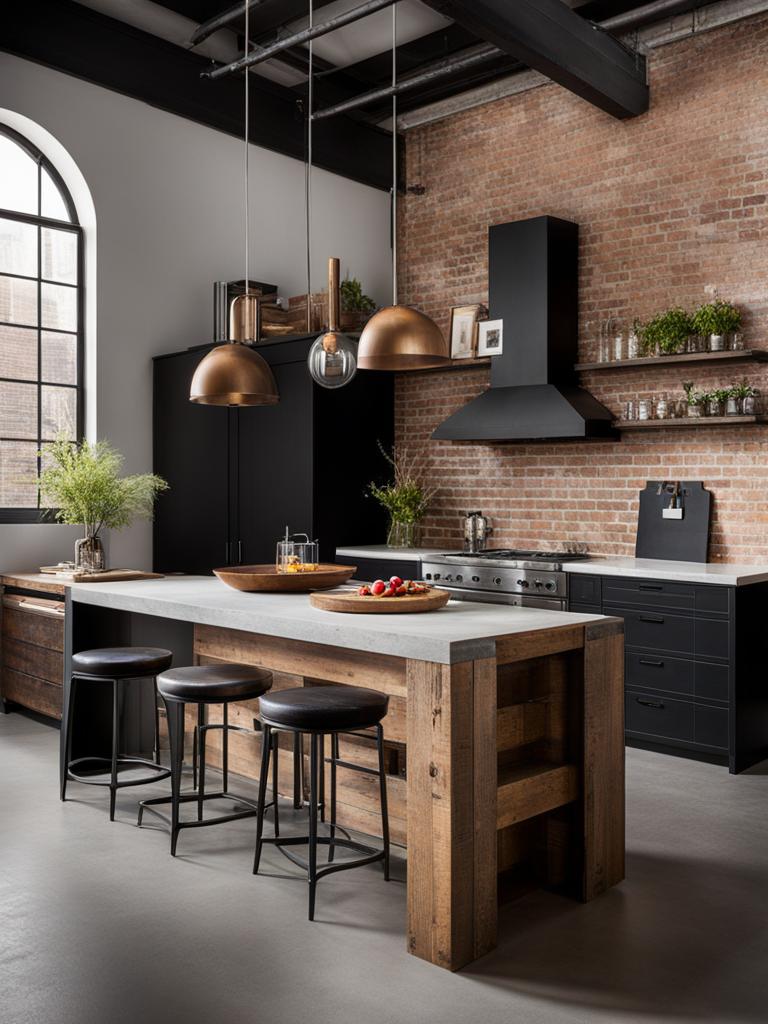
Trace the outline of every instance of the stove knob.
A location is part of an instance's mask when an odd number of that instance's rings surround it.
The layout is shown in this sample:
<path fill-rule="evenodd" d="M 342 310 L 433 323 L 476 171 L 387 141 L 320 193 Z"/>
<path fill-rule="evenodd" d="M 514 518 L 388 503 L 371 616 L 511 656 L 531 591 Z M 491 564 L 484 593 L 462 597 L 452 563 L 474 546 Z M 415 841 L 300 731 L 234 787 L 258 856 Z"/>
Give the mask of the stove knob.
<path fill-rule="evenodd" d="M 502 583 L 502 578 L 500 577 L 495 577 L 493 581 L 495 585 L 501 585 Z"/>
<path fill-rule="evenodd" d="M 453 579 L 452 575 L 451 574 L 447 574 L 444 578 L 445 581 L 452 581 Z"/>
<path fill-rule="evenodd" d="M 542 580 L 538 579 L 534 580 L 534 585 L 536 588 L 540 588 L 544 585 Z"/>
<path fill-rule="evenodd" d="M 428 580 L 432 579 L 432 574 L 430 573 L 426 573 L 424 578 L 427 580 Z"/>
<path fill-rule="evenodd" d="M 434 580 L 438 580 L 440 579 L 440 575 L 439 573 L 435 573 L 433 577 Z"/>
<path fill-rule="evenodd" d="M 456 582 L 457 582 L 461 583 L 463 580 L 463 576 L 461 575 L 457 575 L 456 578 Z"/>
<path fill-rule="evenodd" d="M 480 582 L 480 577 L 475 575 L 476 576 L 472 576 L 472 582 L 476 582 L 474 583 Z"/>
<path fill-rule="evenodd" d="M 556 582 L 551 580 L 546 582 L 545 586 L 548 591 L 552 591 L 556 590 Z"/>
<path fill-rule="evenodd" d="M 518 586 L 525 589 L 529 587 L 529 583 L 528 580 L 523 579 L 519 579 L 516 581 Z"/>

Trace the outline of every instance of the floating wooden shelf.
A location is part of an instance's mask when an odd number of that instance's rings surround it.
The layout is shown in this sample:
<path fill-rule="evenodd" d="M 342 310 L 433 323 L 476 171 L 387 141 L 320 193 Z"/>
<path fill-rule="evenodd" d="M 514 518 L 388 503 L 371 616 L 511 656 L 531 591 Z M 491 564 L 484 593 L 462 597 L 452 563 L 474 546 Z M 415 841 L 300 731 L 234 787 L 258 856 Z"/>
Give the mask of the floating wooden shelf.
<path fill-rule="evenodd" d="M 432 373 L 476 368 L 482 366 L 488 366 L 491 362 L 491 357 L 479 357 L 470 359 L 455 359 L 444 365 L 424 368 L 423 369 L 407 371 L 410 374 Z"/>
<path fill-rule="evenodd" d="M 768 350 L 756 349 L 744 349 L 731 351 L 691 353 L 675 355 L 655 356 L 622 360 L 576 364 L 575 369 L 579 371 L 605 371 L 614 369 L 637 368 L 662 365 L 726 362 L 725 363 L 752 361 L 757 362 L 768 362 Z"/>
<path fill-rule="evenodd" d="M 579 794 L 579 779 L 576 765 L 537 761 L 503 767 L 499 769 L 497 792 L 497 830 L 555 809 L 576 800 Z"/>
<path fill-rule="evenodd" d="M 635 430 L 687 428 L 730 426 L 764 423 L 768 422 L 768 417 L 755 415 L 744 415 L 740 416 L 727 416 L 711 417 L 711 416 L 645 420 L 616 420 L 613 425 L 620 431 Z"/>

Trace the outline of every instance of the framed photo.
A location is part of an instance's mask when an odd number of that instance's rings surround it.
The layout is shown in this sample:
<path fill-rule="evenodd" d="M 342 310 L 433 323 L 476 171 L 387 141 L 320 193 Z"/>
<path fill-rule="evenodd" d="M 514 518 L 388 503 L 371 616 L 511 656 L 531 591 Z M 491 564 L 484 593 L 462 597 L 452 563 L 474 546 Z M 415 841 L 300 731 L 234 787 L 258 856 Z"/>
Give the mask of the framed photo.
<path fill-rule="evenodd" d="M 472 358 L 476 355 L 478 321 L 485 308 L 479 304 L 457 306 L 451 307 L 450 345 L 452 359 L 467 359 Z"/>
<path fill-rule="evenodd" d="M 503 348 L 503 320 L 488 320 L 479 323 L 477 351 L 478 356 L 492 356 L 502 354 Z"/>

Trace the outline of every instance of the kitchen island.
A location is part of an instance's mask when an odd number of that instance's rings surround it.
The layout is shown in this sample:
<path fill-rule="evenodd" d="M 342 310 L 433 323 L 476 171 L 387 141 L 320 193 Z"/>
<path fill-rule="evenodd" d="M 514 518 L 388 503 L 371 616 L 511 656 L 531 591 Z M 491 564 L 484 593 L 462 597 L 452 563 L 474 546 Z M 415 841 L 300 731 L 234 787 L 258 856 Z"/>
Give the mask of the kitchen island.
<path fill-rule="evenodd" d="M 131 615 L 190 624 L 196 662 L 237 661 L 271 669 L 275 687 L 337 683 L 371 687 L 390 694 L 390 709 L 383 723 L 387 748 L 394 837 L 408 850 L 408 950 L 447 969 L 459 969 L 495 947 L 498 893 L 519 893 L 535 882 L 589 901 L 624 877 L 623 626 L 620 618 L 454 602 L 437 612 L 417 615 L 358 616 L 314 610 L 307 595 L 241 594 L 211 578 L 173 577 L 161 580 L 68 586 L 65 653 L 126 640 Z M 339 800 L 349 826 L 372 834 L 379 825 L 367 807 L 368 794 L 341 784 Z M 92 753 L 104 724 L 94 715 L 87 730 L 81 729 L 74 757 Z M 232 768 L 252 777 L 259 771 L 257 733 Z M 351 741 L 349 756 L 366 757 L 365 740 Z M 244 722 L 258 715 L 256 706 L 240 705 Z M 66 669 L 64 716 L 68 714 Z"/>

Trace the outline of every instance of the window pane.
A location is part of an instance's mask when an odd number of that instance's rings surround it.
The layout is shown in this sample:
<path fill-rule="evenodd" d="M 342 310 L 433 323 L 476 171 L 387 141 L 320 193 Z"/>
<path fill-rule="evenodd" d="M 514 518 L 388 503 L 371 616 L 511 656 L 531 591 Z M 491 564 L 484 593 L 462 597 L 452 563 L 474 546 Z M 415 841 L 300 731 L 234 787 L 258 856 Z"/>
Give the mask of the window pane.
<path fill-rule="evenodd" d="M 13 383 L 0 381 L 0 437 L 16 439 L 37 439 L 37 385 Z"/>
<path fill-rule="evenodd" d="M 0 442 L 0 507 L 13 508 L 36 508 L 38 503 L 37 498 L 37 445 L 33 442 Z"/>
<path fill-rule="evenodd" d="M 33 214 L 38 214 L 38 165 L 20 146 L 5 135 L 0 134 L 0 167 L 3 171 L 0 175 L 0 208 Z"/>
<path fill-rule="evenodd" d="M 75 389 L 50 387 L 43 386 L 42 391 L 42 437 L 47 440 L 55 440 L 59 435 L 75 441 L 77 424 L 76 417 L 76 402 L 77 394 Z"/>
<path fill-rule="evenodd" d="M 37 325 L 37 282 L 0 276 L 0 321 L 23 324 L 33 326 Z"/>
<path fill-rule="evenodd" d="M 41 379 L 46 382 L 73 385 L 77 383 L 77 336 L 70 334 L 61 334 L 42 331 L 42 370 Z"/>
<path fill-rule="evenodd" d="M 42 232 L 42 277 L 51 280 L 65 282 L 72 284 L 77 284 L 77 235 L 70 231 L 60 231 L 44 228 Z"/>
<path fill-rule="evenodd" d="M 41 210 L 43 217 L 71 221 L 66 205 L 57 185 L 53 181 L 48 171 L 43 167 L 42 171 L 41 194 Z"/>
<path fill-rule="evenodd" d="M 69 287 L 49 284 L 42 284 L 42 326 L 56 330 L 71 331 L 77 331 L 77 289 Z"/>
<path fill-rule="evenodd" d="M 7 219 L 0 219 L 0 273 L 6 273 L 37 277 L 37 228 L 33 225 Z"/>
<path fill-rule="evenodd" d="M 0 377 L 7 377 L 26 380 L 37 380 L 37 333 L 35 329 L 30 329 L 0 325 Z"/>

